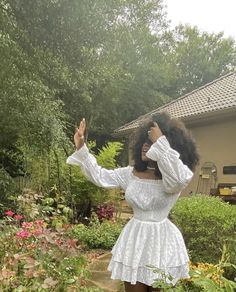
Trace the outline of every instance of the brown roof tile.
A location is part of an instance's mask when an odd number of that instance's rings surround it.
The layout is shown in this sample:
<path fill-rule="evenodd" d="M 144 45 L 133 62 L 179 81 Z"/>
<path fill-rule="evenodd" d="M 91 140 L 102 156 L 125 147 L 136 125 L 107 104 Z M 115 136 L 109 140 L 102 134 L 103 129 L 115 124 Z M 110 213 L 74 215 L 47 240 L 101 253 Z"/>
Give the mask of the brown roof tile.
<path fill-rule="evenodd" d="M 173 117 L 181 118 L 185 119 L 186 118 L 190 119 L 195 117 L 201 114 L 208 113 L 216 112 L 225 109 L 236 108 L 236 72 L 232 72 L 209 83 L 199 88 L 164 105 L 130 122 L 115 130 L 113 134 L 121 134 L 134 129 L 138 127 L 141 121 L 147 117 L 163 111 L 167 112 Z"/>

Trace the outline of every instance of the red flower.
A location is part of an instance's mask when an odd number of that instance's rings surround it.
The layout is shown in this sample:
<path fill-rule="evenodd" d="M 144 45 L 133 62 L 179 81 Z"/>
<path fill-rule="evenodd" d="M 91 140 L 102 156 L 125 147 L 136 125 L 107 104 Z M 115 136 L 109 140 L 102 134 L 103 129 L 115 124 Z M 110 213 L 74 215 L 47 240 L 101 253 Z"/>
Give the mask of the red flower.
<path fill-rule="evenodd" d="M 31 235 L 28 231 L 24 230 L 20 230 L 20 231 L 16 233 L 16 236 L 22 238 L 27 238 L 31 236 Z"/>
<path fill-rule="evenodd" d="M 20 220 L 23 219 L 23 216 L 19 214 L 15 214 L 14 217 L 16 220 Z"/>
<path fill-rule="evenodd" d="M 13 211 L 9 210 L 5 212 L 6 215 L 10 217 L 13 217 L 14 213 Z"/>
<path fill-rule="evenodd" d="M 59 246 L 62 244 L 62 240 L 58 239 L 56 239 L 55 242 L 56 245 Z"/>

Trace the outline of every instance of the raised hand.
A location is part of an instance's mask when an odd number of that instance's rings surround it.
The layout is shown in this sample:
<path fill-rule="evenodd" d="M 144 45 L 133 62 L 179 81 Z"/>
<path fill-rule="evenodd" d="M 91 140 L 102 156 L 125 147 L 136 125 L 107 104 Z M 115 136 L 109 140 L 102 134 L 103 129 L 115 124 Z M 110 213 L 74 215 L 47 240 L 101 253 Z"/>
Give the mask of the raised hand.
<path fill-rule="evenodd" d="M 163 135 L 163 134 L 158 125 L 155 121 L 154 123 L 154 127 L 151 127 L 149 131 L 148 132 L 149 139 L 154 143 L 154 141 L 155 143 L 157 139 Z"/>
<path fill-rule="evenodd" d="M 84 144 L 84 138 L 85 140 L 84 136 L 86 128 L 86 123 L 85 118 L 83 118 L 80 123 L 80 125 L 78 129 L 77 127 L 74 135 L 74 142 L 77 150 L 79 150 Z"/>

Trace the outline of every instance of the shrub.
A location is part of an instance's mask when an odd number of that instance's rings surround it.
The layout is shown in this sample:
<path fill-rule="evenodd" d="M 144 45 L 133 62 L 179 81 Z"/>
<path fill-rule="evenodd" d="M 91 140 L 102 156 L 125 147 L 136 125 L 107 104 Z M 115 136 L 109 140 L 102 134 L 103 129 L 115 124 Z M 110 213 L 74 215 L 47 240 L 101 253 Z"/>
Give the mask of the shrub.
<path fill-rule="evenodd" d="M 172 210 L 171 216 L 178 227 L 181 229 L 193 262 L 204 262 L 217 263 L 221 256 L 223 244 L 225 243 L 230 256 L 230 262 L 236 262 L 236 252 L 235 248 L 236 240 L 236 206 L 230 205 L 217 198 L 204 195 L 196 195 L 188 198 L 181 198 Z"/>
<path fill-rule="evenodd" d="M 84 226 L 86 225 L 80 224 L 76 225 L 71 231 L 72 232 L 72 236 L 76 238 L 79 242 L 81 242 L 85 244 L 90 248 L 99 248 L 108 249 L 112 248 L 116 241 L 122 229 L 123 225 L 122 223 L 117 223 L 109 221 L 105 221 L 101 223 L 97 220 L 95 220 L 91 222 L 89 226 Z"/>
<path fill-rule="evenodd" d="M 199 262 L 217 263 L 221 257 L 223 245 L 225 245 L 229 255 L 229 262 L 236 263 L 236 251 L 235 247 L 236 243 L 236 206 L 224 202 L 220 199 L 216 197 L 212 197 L 204 195 L 194 195 L 194 196 L 180 199 L 172 210 L 171 217 L 178 227 L 179 227 L 183 234 L 191 259 L 194 263 Z M 233 274 L 228 277 L 232 278 Z"/>
<path fill-rule="evenodd" d="M 72 210 L 68 205 L 65 194 L 59 193 L 55 187 L 50 190 L 50 194 L 44 194 L 32 192 L 31 190 L 26 189 L 23 194 L 17 197 L 17 203 L 19 211 L 24 214 L 24 218 L 27 220 L 34 220 L 38 218 L 42 218 L 53 227 L 57 228 L 61 227 L 65 224 L 68 224 L 73 214 Z"/>
<path fill-rule="evenodd" d="M 98 218 L 100 221 L 112 219 L 113 218 L 113 214 L 115 211 L 115 209 L 112 203 L 107 203 L 103 204 L 99 204 L 96 208 L 95 214 L 96 213 L 98 217 Z"/>

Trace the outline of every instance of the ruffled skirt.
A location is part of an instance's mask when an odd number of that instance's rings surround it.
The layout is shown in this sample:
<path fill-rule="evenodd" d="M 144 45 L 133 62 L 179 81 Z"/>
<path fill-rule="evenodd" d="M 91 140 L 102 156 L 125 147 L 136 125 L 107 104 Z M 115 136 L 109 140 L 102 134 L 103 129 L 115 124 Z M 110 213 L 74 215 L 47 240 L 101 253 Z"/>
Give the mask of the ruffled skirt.
<path fill-rule="evenodd" d="M 189 273 L 188 265 L 189 259 L 181 232 L 179 230 L 170 220 L 166 219 L 160 222 L 142 221 L 132 218 L 125 226 L 112 250 L 112 258 L 107 270 L 111 271 L 111 278 L 129 282 L 133 284 L 140 282 L 150 286 L 153 284 L 154 279 L 161 278 L 164 272 L 166 276 L 171 275 L 173 279 L 170 281 L 174 284 L 180 279 L 189 277 L 188 271 Z M 161 273 L 154 273 L 152 268 L 147 266 L 152 266 L 161 270 Z"/>

